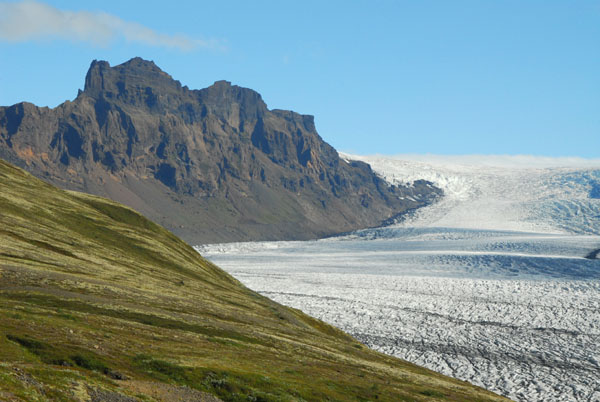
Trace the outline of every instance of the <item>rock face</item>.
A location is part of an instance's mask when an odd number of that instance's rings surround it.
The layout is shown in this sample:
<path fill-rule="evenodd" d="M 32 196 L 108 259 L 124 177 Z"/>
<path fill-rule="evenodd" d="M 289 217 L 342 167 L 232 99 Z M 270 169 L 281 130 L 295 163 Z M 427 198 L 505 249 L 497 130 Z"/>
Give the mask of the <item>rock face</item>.
<path fill-rule="evenodd" d="M 321 139 L 316 130 L 313 117 L 282 110 L 269 110 L 258 92 L 220 81 L 203 90 L 190 90 L 161 70 L 153 62 L 135 58 L 114 68 L 104 61 L 93 61 L 85 79 L 85 87 L 72 102 L 68 101 L 53 109 L 39 108 L 27 102 L 0 108 L 0 157 L 25 168 L 33 174 L 61 187 L 105 196 L 128 205 L 192 243 L 252 240 L 308 239 L 375 225 L 403 212 L 429 203 L 442 193 L 428 182 L 418 181 L 409 187 L 391 186 L 374 174 L 367 163 L 342 161 L 335 149 Z"/>

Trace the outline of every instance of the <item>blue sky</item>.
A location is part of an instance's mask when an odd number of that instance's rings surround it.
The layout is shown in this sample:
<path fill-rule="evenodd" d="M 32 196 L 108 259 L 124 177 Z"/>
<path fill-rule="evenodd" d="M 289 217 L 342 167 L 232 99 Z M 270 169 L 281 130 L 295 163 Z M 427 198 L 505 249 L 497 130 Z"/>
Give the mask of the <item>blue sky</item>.
<path fill-rule="evenodd" d="M 25 101 L 52 107 L 76 96 L 92 59 L 103 59 L 115 66 L 137 55 L 150 60 L 187 86 L 198 90 L 222 79 L 259 91 L 270 108 L 289 109 L 314 116 L 320 135 L 339 150 L 362 154 L 432 153 L 437 154 L 517 154 L 600 157 L 600 1 L 508 0 L 372 1 L 144 1 L 61 1 L 37 2 L 0 2 L 0 106 Z"/>

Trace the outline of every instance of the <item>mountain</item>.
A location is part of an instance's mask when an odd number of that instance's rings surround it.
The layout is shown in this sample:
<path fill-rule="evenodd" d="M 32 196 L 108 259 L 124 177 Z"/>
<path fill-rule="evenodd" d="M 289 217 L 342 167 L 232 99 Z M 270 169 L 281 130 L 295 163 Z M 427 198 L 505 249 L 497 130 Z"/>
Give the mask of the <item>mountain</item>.
<path fill-rule="evenodd" d="M 236 280 L 203 258 L 188 245 L 168 231 L 128 208 L 109 200 L 81 193 L 60 190 L 0 160 L 0 400 L 16 401 L 49 400 L 74 401 L 215 401 L 217 397 L 225 401 L 320 400 L 427 400 L 434 399 L 483 401 L 504 399 L 467 383 L 451 379 L 400 360 L 371 351 L 346 334 L 297 310 L 282 306 L 244 287 Z"/>
<path fill-rule="evenodd" d="M 391 186 L 373 172 L 366 163 L 341 159 L 335 149 L 321 139 L 316 130 L 313 117 L 282 110 L 270 110 L 257 92 L 222 81 L 202 90 L 190 90 L 157 67 L 153 62 L 135 58 L 114 68 L 104 61 L 93 61 L 85 79 L 85 87 L 72 102 L 68 101 L 53 109 L 37 107 L 27 102 L 0 108 L 0 157 L 59 187 L 104 196 L 128 205 L 193 244 L 241 240 L 308 239 L 376 225 L 402 213 L 430 203 L 442 192 L 426 181 L 417 180 L 410 186 Z"/>

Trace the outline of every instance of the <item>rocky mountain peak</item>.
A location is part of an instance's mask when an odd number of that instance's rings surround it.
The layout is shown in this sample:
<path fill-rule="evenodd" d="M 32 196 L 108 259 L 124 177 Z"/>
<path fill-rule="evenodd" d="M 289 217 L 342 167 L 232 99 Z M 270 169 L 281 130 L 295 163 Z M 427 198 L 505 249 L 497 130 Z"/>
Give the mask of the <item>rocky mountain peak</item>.
<path fill-rule="evenodd" d="M 189 90 L 150 61 L 135 58 L 113 67 L 106 61 L 92 61 L 85 80 L 85 88 L 73 102 L 67 102 L 51 110 L 26 104 L 0 108 L 0 156 L 62 187 L 107 196 L 129 205 L 194 243 L 251 240 L 312 238 L 378 224 L 403 212 L 427 204 L 440 193 L 426 183 L 418 183 L 410 187 L 390 186 L 375 174 L 366 163 L 344 161 L 317 133 L 313 117 L 286 110 L 269 110 L 258 92 L 221 80 L 202 90 Z"/>
<path fill-rule="evenodd" d="M 230 81 L 224 80 L 216 80 L 212 86 L 212 87 L 217 88 L 226 89 L 231 87 L 232 86 Z"/>
<path fill-rule="evenodd" d="M 174 80 L 171 76 L 163 71 L 152 62 L 137 57 L 112 68 L 108 62 L 94 60 L 91 64 L 85 79 L 84 95 L 95 98 L 113 99 L 127 104 L 144 105 L 151 107 L 155 106 L 159 101 L 158 94 L 164 97 L 180 95 L 184 91 L 179 81 Z"/>
<path fill-rule="evenodd" d="M 103 80 L 105 72 L 110 69 L 110 65 L 108 62 L 104 61 L 93 60 L 88 71 L 86 75 L 85 84 L 84 90 L 89 93 L 93 91 L 98 91 L 104 89 L 104 84 Z"/>
<path fill-rule="evenodd" d="M 253 120 L 264 114 L 267 110 L 267 106 L 259 93 L 251 89 L 233 85 L 229 81 L 221 80 L 215 82 L 212 86 L 198 91 L 194 91 L 198 94 L 198 99 L 217 115 L 229 115 L 233 108 L 238 109 L 242 118 L 249 118 Z"/>

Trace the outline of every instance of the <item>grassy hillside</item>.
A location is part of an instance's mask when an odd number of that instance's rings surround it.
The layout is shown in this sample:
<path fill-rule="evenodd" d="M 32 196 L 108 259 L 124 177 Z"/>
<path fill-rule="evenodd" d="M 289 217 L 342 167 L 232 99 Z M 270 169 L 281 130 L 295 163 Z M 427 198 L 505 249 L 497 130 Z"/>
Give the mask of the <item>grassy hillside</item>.
<path fill-rule="evenodd" d="M 209 393 L 223 400 L 269 400 L 502 400 L 494 394 L 369 350 L 344 333 L 296 310 L 284 307 L 247 289 L 229 275 L 202 258 L 191 248 L 169 232 L 129 209 L 111 201 L 87 195 L 59 190 L 0 160 L 0 400 L 30 401 L 43 400 L 86 401 L 215 400 Z"/>

